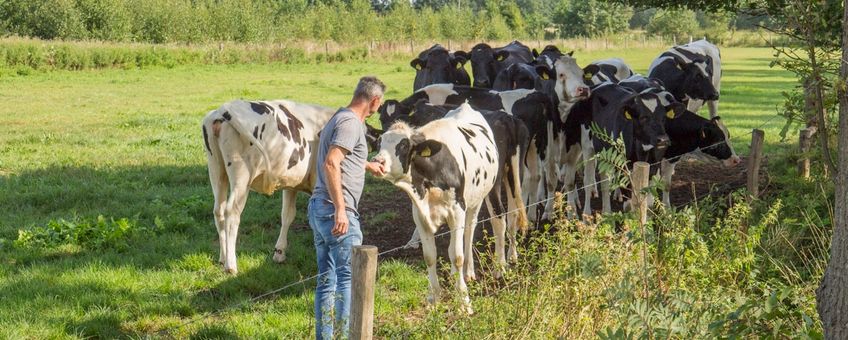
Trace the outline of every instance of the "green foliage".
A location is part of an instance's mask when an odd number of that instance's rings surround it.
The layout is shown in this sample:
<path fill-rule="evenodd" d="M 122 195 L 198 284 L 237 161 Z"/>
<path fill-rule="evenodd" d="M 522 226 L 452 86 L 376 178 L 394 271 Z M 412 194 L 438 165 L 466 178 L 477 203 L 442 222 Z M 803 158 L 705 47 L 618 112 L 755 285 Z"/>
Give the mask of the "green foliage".
<path fill-rule="evenodd" d="M 31 247 L 46 248 L 51 248 L 67 244 L 79 245 L 85 248 L 96 250 L 111 248 L 122 250 L 128 248 L 128 242 L 131 238 L 153 229 L 138 226 L 137 221 L 124 218 L 116 220 L 112 218 L 108 220 L 101 215 L 96 220 L 84 219 L 75 219 L 71 221 L 63 219 L 49 221 L 45 226 L 33 228 L 29 230 L 19 230 L 18 237 L 14 242 L 15 247 L 27 248 Z"/>
<path fill-rule="evenodd" d="M 559 26 L 561 37 L 574 37 L 578 36 L 589 37 L 595 37 L 613 34 L 625 31 L 629 27 L 628 23 L 633 14 L 632 8 L 614 3 L 594 0 L 582 1 L 571 1 L 563 0 L 560 4 L 552 21 Z"/>
<path fill-rule="evenodd" d="M 646 27 L 648 34 L 663 36 L 672 36 L 677 38 L 677 41 L 682 41 L 695 34 L 699 27 L 698 23 L 695 17 L 695 12 L 688 10 L 659 10 L 651 19 Z"/>
<path fill-rule="evenodd" d="M 597 151 L 593 158 L 597 163 L 597 170 L 602 176 L 607 178 L 610 183 L 611 190 L 628 187 L 630 182 L 630 173 L 626 156 L 626 150 L 623 138 L 620 134 L 615 140 L 608 132 L 593 122 L 590 127 L 592 136 L 611 146 Z"/>

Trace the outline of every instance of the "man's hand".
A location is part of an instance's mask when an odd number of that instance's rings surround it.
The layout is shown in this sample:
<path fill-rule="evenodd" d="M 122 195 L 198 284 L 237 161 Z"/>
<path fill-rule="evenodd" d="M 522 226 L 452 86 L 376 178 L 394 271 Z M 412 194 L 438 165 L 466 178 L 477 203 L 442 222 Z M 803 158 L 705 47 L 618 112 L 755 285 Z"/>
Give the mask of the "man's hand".
<path fill-rule="evenodd" d="M 331 232 L 335 236 L 341 236 L 346 234 L 348 230 L 349 222 L 345 209 L 340 212 L 338 210 L 335 214 L 335 223 L 334 227 Z"/>
<path fill-rule="evenodd" d="M 370 162 L 368 162 L 365 167 L 368 172 L 377 177 L 381 177 L 385 175 L 385 166 L 381 163 L 374 161 Z"/>

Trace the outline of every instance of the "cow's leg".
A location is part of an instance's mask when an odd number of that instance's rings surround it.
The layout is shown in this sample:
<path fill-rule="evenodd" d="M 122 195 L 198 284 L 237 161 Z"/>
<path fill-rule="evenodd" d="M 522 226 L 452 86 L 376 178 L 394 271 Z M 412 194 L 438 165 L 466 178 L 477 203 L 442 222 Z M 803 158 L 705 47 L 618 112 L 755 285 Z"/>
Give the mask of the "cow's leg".
<path fill-rule="evenodd" d="M 227 224 L 226 215 L 226 206 L 229 184 L 226 170 L 223 166 L 222 162 L 216 161 L 220 158 L 214 158 L 210 156 L 208 159 L 208 166 L 210 181 L 212 187 L 214 199 L 213 210 L 214 222 L 218 233 L 219 245 L 219 258 L 218 262 L 223 265 L 226 258 L 226 251 L 227 247 L 226 242 L 227 238 L 226 229 Z"/>
<path fill-rule="evenodd" d="M 663 184 L 663 203 L 667 208 L 671 208 L 670 197 L 671 183 L 672 177 L 675 171 L 675 163 L 670 163 L 667 159 L 663 159 L 661 163 L 661 173 Z"/>
<path fill-rule="evenodd" d="M 526 211 L 527 210 L 522 201 L 523 189 L 521 185 L 519 168 L 520 158 L 513 156 L 507 179 L 507 188 L 508 192 L 507 199 L 507 209 L 511 212 L 510 217 L 515 216 L 515 218 L 509 220 L 507 228 L 509 233 L 508 235 L 510 243 L 509 252 L 509 259 L 514 262 L 517 261 L 517 249 L 516 236 L 518 229 L 526 230 L 528 222 Z M 520 154 L 518 151 L 516 154 Z"/>
<path fill-rule="evenodd" d="M 453 206 L 453 214 L 448 220 L 448 224 L 451 231 L 449 254 L 452 265 L 451 270 L 452 275 L 456 277 L 456 287 L 462 302 L 463 309 L 470 314 L 471 313 L 470 300 L 468 296 L 464 270 L 465 266 L 465 261 L 470 260 L 466 258 L 464 246 L 464 233 L 473 227 L 467 224 L 467 213 L 479 212 L 479 205 L 475 208 L 471 208 L 467 212 L 457 205 Z"/>
<path fill-rule="evenodd" d="M 718 101 L 714 100 L 710 100 L 712 101 L 707 101 L 707 105 L 709 109 L 710 117 L 712 119 L 718 116 L 717 109 L 718 105 Z"/>
<path fill-rule="evenodd" d="M 474 281 L 476 278 L 473 249 L 473 241 L 474 235 L 478 221 L 478 215 L 481 207 L 478 205 L 474 214 L 466 214 L 464 224 L 465 222 L 465 226 L 463 234 L 464 258 L 464 263 L 465 279 L 469 281 Z M 501 223 L 505 223 L 505 216 L 500 216 Z M 503 239 L 501 243 L 503 246 Z M 501 252 L 503 252 L 502 248 Z"/>
<path fill-rule="evenodd" d="M 435 305 L 441 292 L 441 289 L 438 281 L 437 264 L 437 254 L 434 234 L 426 219 L 420 216 L 420 211 L 413 203 L 413 219 L 415 223 L 417 234 L 421 235 L 420 239 L 422 246 L 423 257 L 427 266 L 429 285 L 429 295 L 427 299 L 431 305 Z"/>
<path fill-rule="evenodd" d="M 602 209 L 603 213 L 606 214 L 611 213 L 610 191 L 610 184 L 608 180 L 610 178 L 604 173 L 600 174 L 601 187 Z"/>
<path fill-rule="evenodd" d="M 507 266 L 504 250 L 505 246 L 504 243 L 506 226 L 504 224 L 504 217 L 499 215 L 503 214 L 503 210 L 500 206 L 500 198 L 493 190 L 485 200 L 488 212 L 491 217 L 490 223 L 492 224 L 495 240 L 495 252 L 496 268 L 493 277 L 498 278 L 502 277 L 502 270 Z"/>
<path fill-rule="evenodd" d="M 288 231 L 296 216 L 296 201 L 297 191 L 293 190 L 282 190 L 282 197 L 281 220 L 281 227 L 279 236 L 275 246 L 273 260 L 278 263 L 284 262 L 286 258 L 287 244 L 287 237 Z"/>
<path fill-rule="evenodd" d="M 227 222 L 226 231 L 226 257 L 224 265 L 224 271 L 234 274 L 238 272 L 236 254 L 236 243 L 240 221 L 240 216 L 244 208 L 249 192 L 249 184 L 252 178 L 249 170 L 243 159 L 231 159 L 231 165 L 227 167 L 227 172 L 230 179 L 230 194 L 226 203 L 225 213 Z"/>
<path fill-rule="evenodd" d="M 540 201 L 545 199 L 544 206 L 544 212 L 542 218 L 544 220 L 548 220 L 553 209 L 554 199 L 559 179 L 558 162 L 558 157 L 553 157 L 553 152 L 549 152 L 546 160 L 544 164 L 544 191 L 545 195 L 540 198 Z M 556 148 L 549 148 L 549 150 L 558 151 Z"/>
<path fill-rule="evenodd" d="M 523 192 L 521 198 L 525 205 L 533 204 L 538 198 L 539 183 L 541 178 L 540 170 L 541 171 L 540 165 L 541 161 L 539 158 L 537 150 L 533 141 L 531 143 L 526 154 L 526 168 L 524 172 L 524 177 L 522 183 Z M 537 221 L 538 217 L 535 208 L 534 204 L 527 213 L 528 217 L 531 221 Z"/>
<path fill-rule="evenodd" d="M 591 137 L 591 130 L 585 126 L 581 126 L 581 143 L 582 155 L 584 163 L 584 171 L 583 175 L 584 183 L 584 187 L 591 192 L 593 197 L 598 197 L 598 191 L 596 173 L 596 161 L 594 158 L 595 152 L 593 143 Z M 591 202 L 587 200 L 583 203 L 591 207 Z"/>

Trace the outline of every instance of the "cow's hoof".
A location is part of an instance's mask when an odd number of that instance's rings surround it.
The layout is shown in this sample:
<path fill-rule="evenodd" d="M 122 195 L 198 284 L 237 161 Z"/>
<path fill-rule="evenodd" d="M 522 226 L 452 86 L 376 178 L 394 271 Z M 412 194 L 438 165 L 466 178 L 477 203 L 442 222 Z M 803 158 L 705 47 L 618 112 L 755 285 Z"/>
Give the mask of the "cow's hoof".
<path fill-rule="evenodd" d="M 466 273 L 465 276 L 466 281 L 476 281 L 476 274 L 472 272 L 473 273 Z"/>
<path fill-rule="evenodd" d="M 239 271 L 235 268 L 225 268 L 224 270 L 226 274 L 236 275 L 238 272 Z"/>
<path fill-rule="evenodd" d="M 281 263 L 285 262 L 286 258 L 286 257 L 285 253 L 281 250 L 277 249 L 275 249 L 273 257 L 273 261 L 277 263 Z"/>

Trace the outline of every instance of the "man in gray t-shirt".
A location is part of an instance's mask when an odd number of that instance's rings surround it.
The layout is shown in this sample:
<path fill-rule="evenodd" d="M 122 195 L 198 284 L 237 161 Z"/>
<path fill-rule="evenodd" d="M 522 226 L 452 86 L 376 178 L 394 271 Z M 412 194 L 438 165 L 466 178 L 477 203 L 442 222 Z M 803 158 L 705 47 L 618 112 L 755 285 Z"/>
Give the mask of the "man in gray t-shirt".
<path fill-rule="evenodd" d="M 366 170 L 380 177 L 386 171 L 381 163 L 366 161 L 367 155 L 364 120 L 379 108 L 386 86 L 375 77 L 362 77 L 357 86 L 351 103 L 337 112 L 321 131 L 317 157 L 317 182 L 310 200 L 308 209 L 309 223 L 312 228 L 318 263 L 318 275 L 315 299 L 316 339 L 332 339 L 339 335 L 346 338 L 349 326 L 350 288 L 351 271 L 350 256 L 353 246 L 362 244 L 362 236 L 357 209 L 360 197 L 363 190 Z"/>

